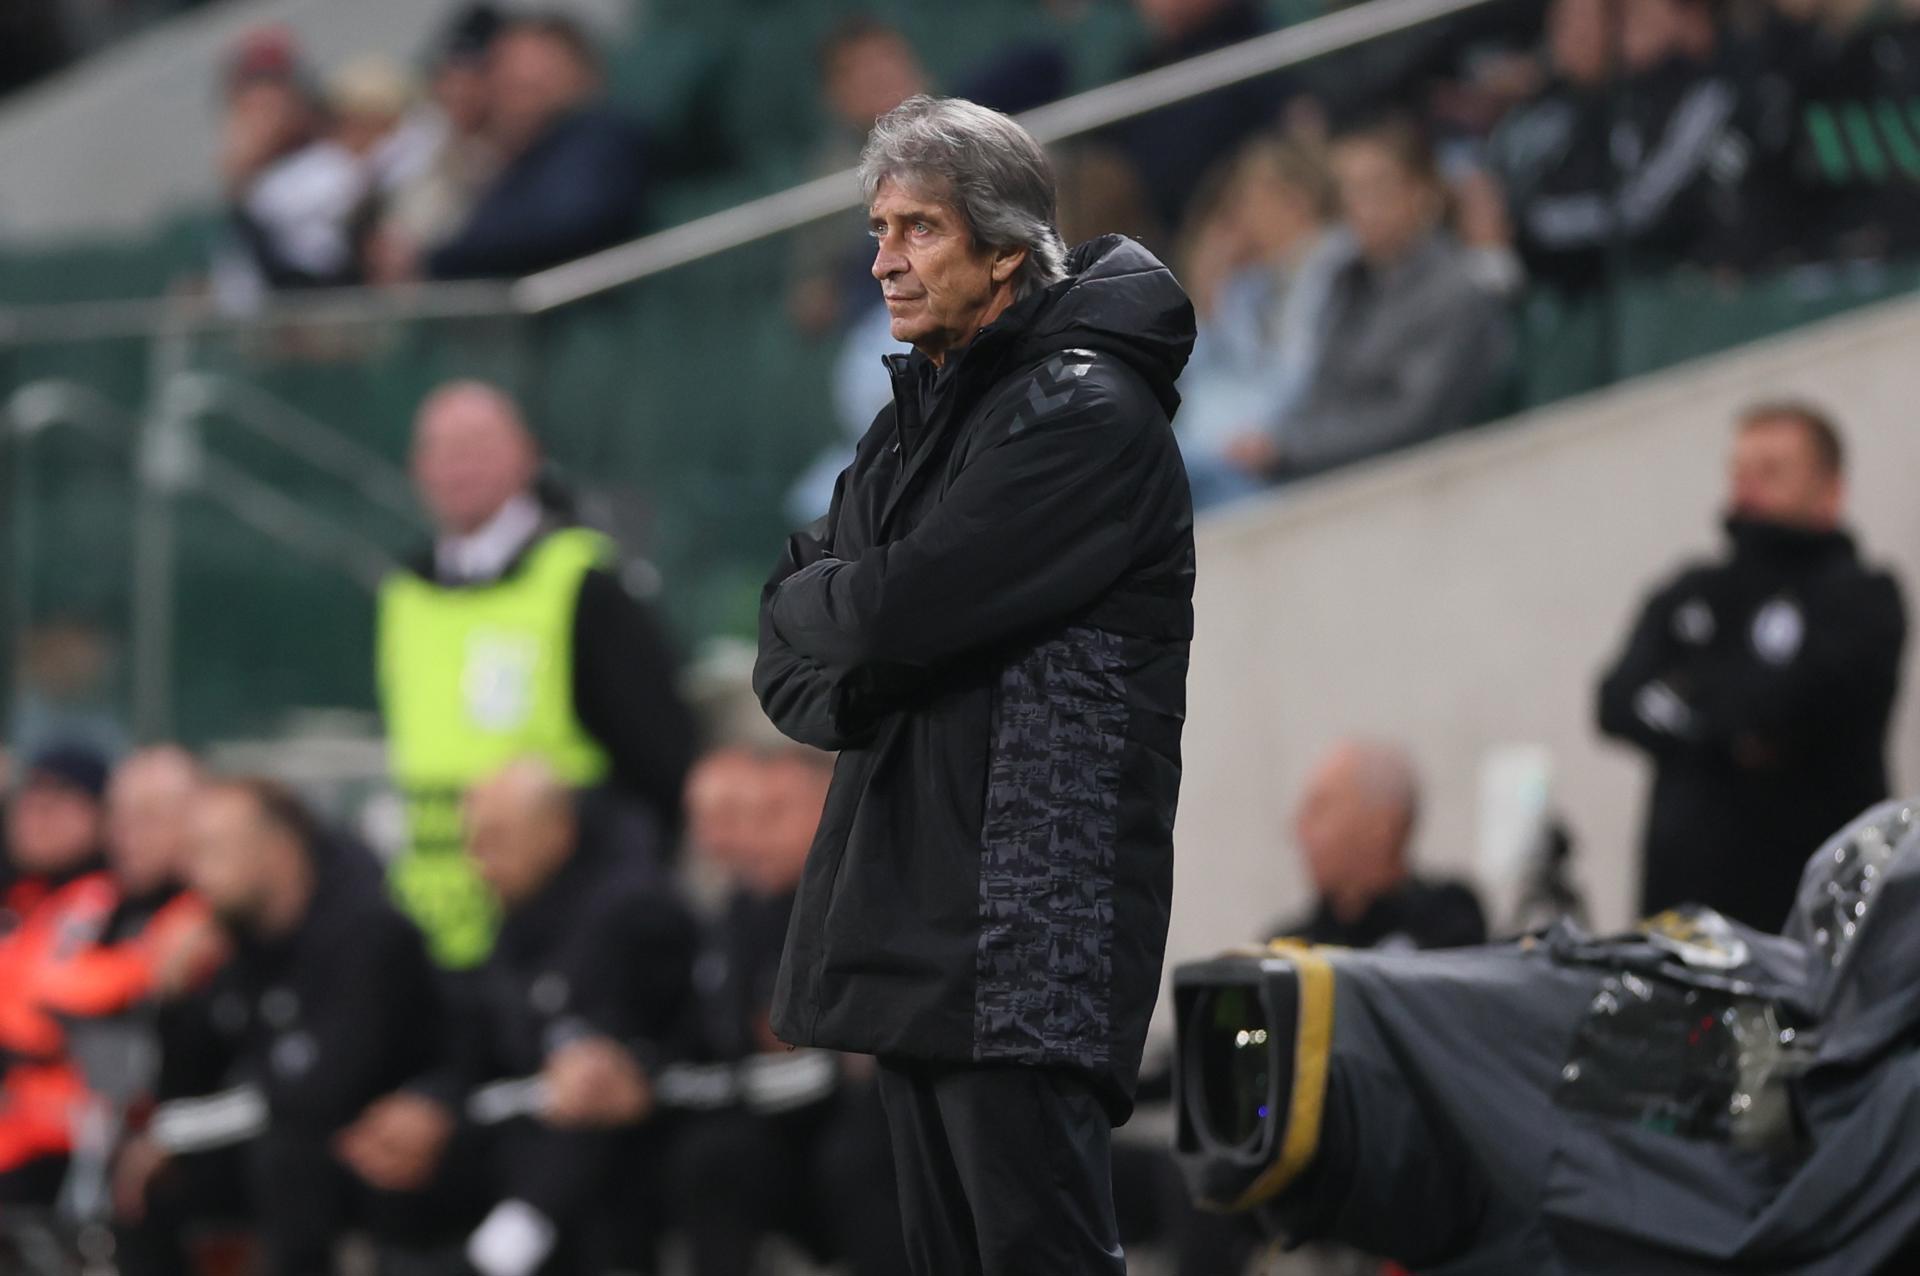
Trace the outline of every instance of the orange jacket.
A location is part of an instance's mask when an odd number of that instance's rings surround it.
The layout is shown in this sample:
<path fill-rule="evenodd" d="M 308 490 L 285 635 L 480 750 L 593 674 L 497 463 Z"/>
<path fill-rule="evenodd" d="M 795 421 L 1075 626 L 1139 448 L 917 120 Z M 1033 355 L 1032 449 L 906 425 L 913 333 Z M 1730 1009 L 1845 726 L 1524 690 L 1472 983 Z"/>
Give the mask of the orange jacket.
<path fill-rule="evenodd" d="M 182 892 L 166 904 L 134 935 L 109 944 L 103 939 L 122 894 L 107 873 L 93 873 L 65 885 L 40 899 L 0 943 L 0 1056 L 7 1060 L 4 1079 L 0 1079 L 0 1171 L 38 1157 L 68 1151 L 73 1107 L 85 1098 L 84 1079 L 65 1058 L 66 1036 L 61 1017 L 99 1018 L 129 1009 L 153 993 L 161 961 L 181 929 L 203 925 L 208 912 L 196 898 Z"/>

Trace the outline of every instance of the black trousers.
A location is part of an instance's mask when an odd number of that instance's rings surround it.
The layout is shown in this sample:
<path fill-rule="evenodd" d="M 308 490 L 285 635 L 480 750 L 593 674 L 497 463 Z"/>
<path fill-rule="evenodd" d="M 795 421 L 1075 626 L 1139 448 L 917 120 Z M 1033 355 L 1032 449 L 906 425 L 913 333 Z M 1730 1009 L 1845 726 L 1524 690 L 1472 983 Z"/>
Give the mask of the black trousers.
<path fill-rule="evenodd" d="M 888 1122 L 912 1276 L 1125 1276 L 1113 1198 L 1110 1121 L 1088 1078 L 1071 1070 L 1005 1065 L 941 1065 L 882 1060 L 878 1083 Z"/>

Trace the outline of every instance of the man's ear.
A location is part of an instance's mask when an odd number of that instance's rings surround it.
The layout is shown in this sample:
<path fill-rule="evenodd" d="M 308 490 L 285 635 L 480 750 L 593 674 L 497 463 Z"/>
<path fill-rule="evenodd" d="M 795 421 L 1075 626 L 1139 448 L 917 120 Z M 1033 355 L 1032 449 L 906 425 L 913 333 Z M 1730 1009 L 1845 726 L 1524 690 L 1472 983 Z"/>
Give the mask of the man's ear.
<path fill-rule="evenodd" d="M 991 267 L 991 277 L 996 284 L 1004 284 L 1012 279 L 1028 258 L 1030 252 L 1025 246 L 1019 247 L 1004 247 L 997 249 Z"/>

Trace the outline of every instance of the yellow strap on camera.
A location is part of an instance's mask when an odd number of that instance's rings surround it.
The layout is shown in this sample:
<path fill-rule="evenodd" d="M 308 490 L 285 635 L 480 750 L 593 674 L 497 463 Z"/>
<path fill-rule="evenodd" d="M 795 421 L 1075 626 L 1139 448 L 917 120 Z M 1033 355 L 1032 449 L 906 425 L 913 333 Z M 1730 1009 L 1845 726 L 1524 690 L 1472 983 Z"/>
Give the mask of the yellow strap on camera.
<path fill-rule="evenodd" d="M 1229 1208 L 1231 1213 L 1251 1209 L 1277 1196 L 1310 1164 L 1317 1151 L 1325 1103 L 1334 1019 L 1334 972 L 1326 957 L 1312 946 L 1297 939 L 1280 939 L 1270 942 L 1267 953 L 1286 957 L 1293 963 L 1299 979 L 1299 1011 L 1295 1044 L 1295 1064 L 1286 1124 L 1279 1155 Z"/>

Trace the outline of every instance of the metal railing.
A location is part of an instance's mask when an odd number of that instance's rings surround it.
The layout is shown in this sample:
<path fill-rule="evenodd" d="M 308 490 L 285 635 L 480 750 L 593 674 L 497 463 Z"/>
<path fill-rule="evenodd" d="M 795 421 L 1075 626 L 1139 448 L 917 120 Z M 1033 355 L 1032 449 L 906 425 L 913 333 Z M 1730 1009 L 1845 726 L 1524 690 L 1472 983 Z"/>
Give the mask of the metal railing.
<path fill-rule="evenodd" d="M 59 341 L 239 330 L 274 322 L 365 322 L 527 315 L 547 312 L 859 207 L 855 170 L 845 169 L 510 282 L 421 284 L 402 288 L 343 288 L 275 298 L 259 311 L 240 315 L 222 312 L 205 296 L 0 308 L 0 348 Z M 1493 0 L 1369 0 L 1238 44 L 1098 87 L 1027 112 L 1018 118 L 1045 144 L 1066 141 L 1230 86 L 1486 5 Z"/>
<path fill-rule="evenodd" d="M 211 374 L 182 371 L 160 390 L 158 410 L 144 418 L 118 406 L 84 384 L 46 379 L 20 388 L 1 409 L 13 436 L 13 620 L 17 631 L 33 613 L 28 565 L 36 551 L 30 503 L 36 475 L 32 442 L 53 428 L 79 428 L 123 455 L 137 478 L 128 569 L 131 615 L 134 730 L 144 738 L 164 738 L 170 727 L 176 561 L 175 501 L 190 494 L 206 498 L 272 542 L 343 575 L 371 593 L 397 564 L 382 546 L 340 521 L 310 509 L 271 484 L 206 449 L 201 425 L 216 418 L 240 426 L 309 466 L 342 480 L 373 503 L 417 523 L 403 474 L 331 427 L 296 412 L 262 392 Z"/>

